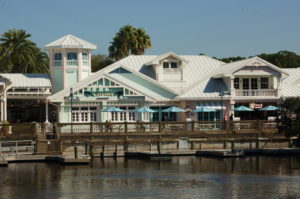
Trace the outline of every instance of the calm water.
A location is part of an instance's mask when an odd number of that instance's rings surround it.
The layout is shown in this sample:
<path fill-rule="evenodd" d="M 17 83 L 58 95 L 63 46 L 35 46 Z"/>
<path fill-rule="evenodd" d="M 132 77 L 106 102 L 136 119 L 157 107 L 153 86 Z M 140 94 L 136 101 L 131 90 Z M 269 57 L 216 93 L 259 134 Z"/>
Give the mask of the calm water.
<path fill-rule="evenodd" d="M 115 159 L 111 158 L 99 159 L 95 159 L 92 165 L 88 166 L 70 166 L 64 167 L 56 164 L 34 163 L 24 163 L 10 164 L 8 168 L 0 168 L 0 197 L 5 199 L 14 198 L 23 199 L 28 198 L 33 199 L 37 198 L 50 199 L 83 198 L 81 199 L 96 198 L 191 198 L 300 198 L 300 156 L 296 157 L 250 157 L 238 159 L 223 159 L 188 157 L 176 157 L 171 161 L 158 161 L 128 160 L 121 158 Z"/>

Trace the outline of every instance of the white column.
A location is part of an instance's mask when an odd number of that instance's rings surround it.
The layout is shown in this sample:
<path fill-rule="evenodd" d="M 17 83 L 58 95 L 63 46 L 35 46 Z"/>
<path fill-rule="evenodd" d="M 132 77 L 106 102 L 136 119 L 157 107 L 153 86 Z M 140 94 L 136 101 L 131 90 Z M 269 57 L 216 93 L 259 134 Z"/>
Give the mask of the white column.
<path fill-rule="evenodd" d="M 277 76 L 277 97 L 280 97 L 281 95 L 281 76 Z"/>
<path fill-rule="evenodd" d="M 1 110 L 1 121 L 5 120 L 2 118 L 4 118 L 3 115 L 4 117 L 3 109 L 3 98 L 1 98 L 0 102 L 1 102 L 0 106 Z"/>
<path fill-rule="evenodd" d="M 67 54 L 66 49 L 62 49 L 62 89 L 66 88 L 67 84 L 66 76 L 67 60 Z"/>
<path fill-rule="evenodd" d="M 3 96 L 4 94 L 3 103 L 3 120 L 7 120 L 7 93 L 6 95 L 7 89 L 4 89 L 4 91 Z"/>
<path fill-rule="evenodd" d="M 79 82 L 82 78 L 82 51 L 78 49 L 77 50 L 77 58 L 78 62 L 77 75 L 77 82 Z"/>
<path fill-rule="evenodd" d="M 230 79 L 230 93 L 231 97 L 234 97 L 235 95 L 234 81 L 234 76 L 231 76 Z"/>
<path fill-rule="evenodd" d="M 48 102 L 46 99 L 45 104 L 45 123 L 46 123 L 50 122 L 48 120 Z"/>
<path fill-rule="evenodd" d="M 234 111 L 233 111 L 235 103 L 235 101 L 231 100 L 230 101 L 230 110 L 229 113 L 230 113 L 229 117 L 232 113 L 233 115 L 234 117 Z"/>

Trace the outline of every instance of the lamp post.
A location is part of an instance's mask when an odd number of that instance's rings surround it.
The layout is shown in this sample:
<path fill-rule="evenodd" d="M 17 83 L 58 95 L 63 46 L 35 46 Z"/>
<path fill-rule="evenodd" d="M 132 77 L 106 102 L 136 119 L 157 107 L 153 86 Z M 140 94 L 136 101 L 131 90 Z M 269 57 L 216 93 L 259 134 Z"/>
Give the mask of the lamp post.
<path fill-rule="evenodd" d="M 221 107 L 222 105 L 221 110 L 221 117 L 222 117 L 221 121 L 224 121 L 223 112 L 223 97 L 224 95 L 228 95 L 231 94 L 227 91 L 221 91 L 220 90 L 219 95 L 221 98 Z"/>
<path fill-rule="evenodd" d="M 71 133 L 73 133 L 73 95 L 74 97 L 73 93 L 73 89 L 71 86 L 70 91 L 70 96 L 69 94 L 70 99 L 71 111 Z"/>

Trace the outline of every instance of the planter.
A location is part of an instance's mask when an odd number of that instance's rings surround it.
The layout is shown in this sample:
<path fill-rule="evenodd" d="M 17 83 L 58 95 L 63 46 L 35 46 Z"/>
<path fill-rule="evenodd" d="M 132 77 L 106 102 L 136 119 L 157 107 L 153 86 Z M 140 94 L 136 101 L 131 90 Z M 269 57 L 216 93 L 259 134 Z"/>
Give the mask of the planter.
<path fill-rule="evenodd" d="M 3 126 L 1 129 L 1 131 L 3 135 L 7 135 L 12 134 L 12 129 L 11 131 L 12 127 L 10 126 Z"/>

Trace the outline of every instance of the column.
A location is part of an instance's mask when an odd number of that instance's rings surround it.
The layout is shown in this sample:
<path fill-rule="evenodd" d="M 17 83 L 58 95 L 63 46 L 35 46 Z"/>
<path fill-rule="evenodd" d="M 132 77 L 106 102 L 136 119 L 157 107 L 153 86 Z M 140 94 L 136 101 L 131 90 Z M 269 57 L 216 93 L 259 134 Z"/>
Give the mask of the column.
<path fill-rule="evenodd" d="M 234 81 L 234 76 L 230 76 L 230 93 L 231 97 L 234 97 L 235 95 Z"/>
<path fill-rule="evenodd" d="M 82 53 L 78 48 L 77 50 L 78 63 L 77 74 L 77 79 L 78 77 L 77 82 L 79 82 L 82 78 Z"/>
<path fill-rule="evenodd" d="M 62 90 L 66 88 L 67 84 L 66 86 L 67 83 L 66 80 L 66 76 L 67 56 L 66 49 L 62 49 L 62 71 L 61 69 L 62 75 Z"/>
<path fill-rule="evenodd" d="M 275 96 L 280 97 L 281 95 L 281 76 L 279 76 L 281 75 L 277 76 L 277 95 Z"/>
<path fill-rule="evenodd" d="M 7 89 L 4 89 L 4 91 L 3 96 L 4 94 L 3 101 L 3 120 L 7 120 L 7 93 L 6 95 Z"/>
<path fill-rule="evenodd" d="M 3 115 L 3 98 L 1 98 L 0 102 L 1 102 L 0 106 L 1 110 L 1 121 L 5 120 L 2 118 L 4 118 Z"/>
<path fill-rule="evenodd" d="M 46 99 L 45 104 L 45 123 L 49 123 L 48 118 L 48 102 Z"/>
<path fill-rule="evenodd" d="M 235 103 L 235 101 L 231 100 L 230 101 L 230 112 L 229 110 L 230 116 L 232 113 L 234 117 L 234 111 L 233 111 Z"/>

